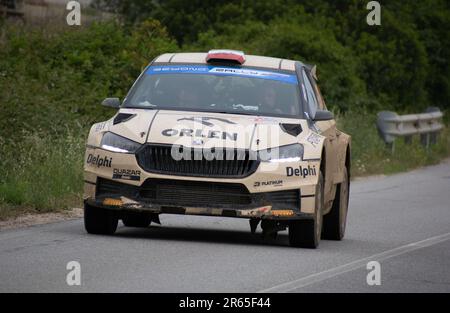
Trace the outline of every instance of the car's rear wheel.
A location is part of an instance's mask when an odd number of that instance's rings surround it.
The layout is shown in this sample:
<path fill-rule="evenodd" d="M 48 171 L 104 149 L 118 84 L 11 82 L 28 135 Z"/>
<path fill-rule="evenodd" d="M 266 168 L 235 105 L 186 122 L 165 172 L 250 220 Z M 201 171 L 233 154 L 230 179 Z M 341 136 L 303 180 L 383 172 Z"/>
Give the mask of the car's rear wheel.
<path fill-rule="evenodd" d="M 349 179 L 348 170 L 345 166 L 344 171 L 344 180 L 337 187 L 336 196 L 333 202 L 332 208 L 330 212 L 324 216 L 323 223 L 323 229 L 322 238 L 330 240 L 342 240 L 345 233 L 347 216 L 349 199 L 349 190 L 350 184 Z"/>
<path fill-rule="evenodd" d="M 85 203 L 84 208 L 84 223 L 86 231 L 91 234 L 114 234 L 117 228 L 118 222 L 118 218 L 116 212 L 109 210 L 92 206 Z"/>
<path fill-rule="evenodd" d="M 315 210 L 313 219 L 293 221 L 289 222 L 289 241 L 290 245 L 294 247 L 311 248 L 317 248 L 319 244 L 321 236 L 322 222 L 322 215 L 324 199 L 323 194 L 323 176 L 321 171 L 319 177 L 318 183 L 316 189 Z"/>
<path fill-rule="evenodd" d="M 140 227 L 144 228 L 149 226 L 151 223 L 151 215 L 147 213 L 137 212 L 128 212 L 122 217 L 122 221 L 125 226 L 130 227 Z"/>

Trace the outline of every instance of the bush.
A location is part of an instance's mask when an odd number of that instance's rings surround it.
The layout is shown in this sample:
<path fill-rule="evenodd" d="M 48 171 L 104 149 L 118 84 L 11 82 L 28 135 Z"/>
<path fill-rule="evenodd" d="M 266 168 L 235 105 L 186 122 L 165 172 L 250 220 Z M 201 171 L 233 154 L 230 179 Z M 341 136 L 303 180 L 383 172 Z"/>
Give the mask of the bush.
<path fill-rule="evenodd" d="M 42 133 L 24 131 L 22 135 L 22 141 L 16 142 L 1 143 L 0 148 L 1 155 L 0 166 L 3 172 L 0 181 L 0 203 L 5 203 L 17 206 L 24 206 L 42 212 L 71 207 L 75 205 L 80 205 L 80 200 L 83 183 L 83 173 L 82 168 L 85 138 L 81 130 L 75 131 L 69 129 L 56 138 Z"/>
<path fill-rule="evenodd" d="M 0 107 L 0 116 L 5 117 L 0 120 L 1 137 L 5 138 L 16 137 L 18 128 L 33 131 L 37 129 L 58 133 L 62 128 L 80 125 L 85 126 L 96 120 L 102 119 L 111 112 L 99 105 L 101 100 L 109 96 L 124 97 L 129 88 L 142 69 L 156 56 L 164 51 L 175 51 L 177 47 L 167 34 L 166 30 L 156 21 L 147 21 L 138 27 L 128 32 L 119 24 L 115 22 L 95 23 L 88 28 L 72 31 L 48 34 L 43 30 L 25 29 L 12 25 L 6 25 L 4 40 L 0 42 L 0 103 L 5 104 Z"/>

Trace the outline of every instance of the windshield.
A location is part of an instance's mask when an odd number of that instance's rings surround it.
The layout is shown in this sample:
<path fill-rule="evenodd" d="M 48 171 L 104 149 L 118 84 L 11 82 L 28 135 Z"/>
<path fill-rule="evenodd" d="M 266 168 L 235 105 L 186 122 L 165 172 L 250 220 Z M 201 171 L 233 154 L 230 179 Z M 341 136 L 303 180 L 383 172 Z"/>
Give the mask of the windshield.
<path fill-rule="evenodd" d="M 163 66 L 152 66 L 147 69 L 133 89 L 125 103 L 125 107 L 206 111 L 242 114 L 277 116 L 287 116 L 291 117 L 300 115 L 300 106 L 298 82 L 295 73 L 288 73 L 237 67 L 202 65 L 167 65 Z"/>

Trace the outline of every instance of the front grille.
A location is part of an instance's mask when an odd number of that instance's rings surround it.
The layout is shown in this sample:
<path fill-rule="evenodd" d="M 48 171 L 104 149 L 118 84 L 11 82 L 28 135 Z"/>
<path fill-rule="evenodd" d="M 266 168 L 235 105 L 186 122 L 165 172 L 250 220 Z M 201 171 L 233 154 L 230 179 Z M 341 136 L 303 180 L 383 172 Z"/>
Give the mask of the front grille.
<path fill-rule="evenodd" d="M 272 192 L 256 193 L 249 193 L 244 184 L 192 181 L 157 179 L 147 179 L 140 187 L 121 183 L 101 178 L 99 178 L 97 182 L 96 194 L 97 198 L 126 196 L 134 200 L 160 205 L 187 207 L 210 207 L 217 208 L 238 209 L 270 205 L 274 208 L 300 210 L 300 191 L 297 189 Z"/>
<path fill-rule="evenodd" d="M 172 157 L 171 152 L 172 146 L 168 145 L 146 145 L 137 152 L 136 156 L 139 166 L 148 172 L 172 175 L 201 177 L 230 178 L 240 178 L 245 177 L 255 172 L 260 162 L 252 158 L 248 150 L 221 150 L 222 159 L 217 158 L 205 157 L 202 149 L 190 149 L 182 160 L 177 160 Z"/>
<path fill-rule="evenodd" d="M 146 201 L 157 202 L 160 204 L 173 204 L 183 206 L 198 206 L 211 207 L 215 206 L 250 205 L 252 202 L 251 194 L 247 190 L 245 186 L 241 184 L 217 183 L 191 181 L 152 179 L 148 179 L 142 186 L 140 192 L 140 197 Z"/>

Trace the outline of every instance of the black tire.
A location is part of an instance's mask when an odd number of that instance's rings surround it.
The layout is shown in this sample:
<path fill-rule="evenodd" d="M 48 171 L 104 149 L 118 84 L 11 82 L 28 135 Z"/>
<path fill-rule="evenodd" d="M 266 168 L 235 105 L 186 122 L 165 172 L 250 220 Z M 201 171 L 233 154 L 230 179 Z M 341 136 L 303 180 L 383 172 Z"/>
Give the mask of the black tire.
<path fill-rule="evenodd" d="M 336 195 L 335 199 L 334 199 L 331 211 L 328 214 L 324 215 L 323 222 L 323 227 L 322 238 L 329 240 L 342 240 L 344 237 L 346 226 L 349 198 L 349 194 L 350 184 L 349 179 L 348 170 L 345 166 L 344 172 L 345 171 L 344 175 L 345 177 L 344 181 L 337 186 Z"/>
<path fill-rule="evenodd" d="M 140 227 L 144 228 L 149 226 L 151 223 L 151 215 L 146 213 L 136 212 L 126 212 L 122 218 L 122 220 L 123 224 L 128 227 Z"/>
<path fill-rule="evenodd" d="M 320 240 L 321 236 L 322 222 L 322 213 L 324 201 L 323 192 L 323 176 L 321 171 L 319 174 L 319 180 L 316 189 L 316 201 L 314 217 L 313 219 L 293 221 L 289 222 L 289 240 L 290 246 L 297 247 L 306 248 L 310 248 L 314 249 L 318 247 Z"/>
<path fill-rule="evenodd" d="M 117 214 L 114 211 L 96 207 L 91 206 L 85 203 L 84 208 L 84 223 L 86 231 L 91 234 L 104 234 L 109 235 L 114 234 L 117 228 L 118 222 Z"/>

